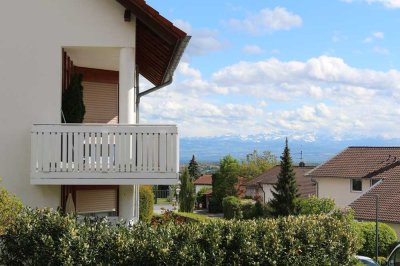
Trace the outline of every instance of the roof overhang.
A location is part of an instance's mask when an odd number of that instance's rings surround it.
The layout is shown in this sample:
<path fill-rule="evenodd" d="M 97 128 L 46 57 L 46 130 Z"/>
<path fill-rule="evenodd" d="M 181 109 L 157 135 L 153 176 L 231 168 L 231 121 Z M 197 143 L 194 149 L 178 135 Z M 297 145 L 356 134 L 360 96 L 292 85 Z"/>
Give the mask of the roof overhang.
<path fill-rule="evenodd" d="M 171 80 L 177 66 L 190 39 L 190 36 L 172 24 L 170 21 L 163 17 L 143 0 L 116 0 L 127 10 L 124 15 L 126 17 L 129 12 L 136 17 L 136 63 L 140 74 L 152 83 L 157 86 L 164 84 Z"/>

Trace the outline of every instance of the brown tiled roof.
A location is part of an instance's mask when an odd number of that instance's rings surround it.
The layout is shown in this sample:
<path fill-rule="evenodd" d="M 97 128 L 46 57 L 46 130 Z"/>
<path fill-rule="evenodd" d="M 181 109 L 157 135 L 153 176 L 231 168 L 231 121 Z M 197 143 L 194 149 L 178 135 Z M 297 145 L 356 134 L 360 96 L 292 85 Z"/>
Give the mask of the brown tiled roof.
<path fill-rule="evenodd" d="M 296 181 L 298 186 L 298 190 L 299 194 L 303 197 L 307 197 L 311 195 L 316 195 L 316 188 L 315 184 L 310 180 L 312 179 L 304 175 L 315 167 L 313 166 L 307 166 L 303 167 L 295 166 L 293 167 L 296 177 Z M 280 171 L 280 166 L 278 165 L 266 171 L 259 176 L 245 183 L 245 187 L 251 187 L 258 186 L 258 183 L 265 184 L 275 184 L 277 181 L 277 177 Z"/>
<path fill-rule="evenodd" d="M 349 205 L 355 212 L 355 218 L 359 220 L 375 220 L 375 203 L 376 205 L 375 195 L 379 195 L 379 220 L 389 222 L 400 223 L 400 166 L 397 166 L 386 171 L 378 175 L 376 175 L 386 179 L 384 179 L 379 183 L 374 186 L 368 191 Z"/>
<path fill-rule="evenodd" d="M 203 175 L 199 177 L 194 181 L 195 186 L 196 185 L 212 185 L 212 175 Z"/>
<path fill-rule="evenodd" d="M 168 20 L 162 16 L 154 9 L 143 0 L 117 0 L 121 5 L 125 7 L 127 11 L 133 14 L 136 18 L 136 62 L 138 66 L 139 73 L 155 85 L 160 85 L 169 81 L 172 77 L 174 71 L 190 38 L 187 34 L 175 26 Z M 123 14 L 120 15 L 122 19 Z"/>
<path fill-rule="evenodd" d="M 366 178 L 375 176 L 381 172 L 400 165 L 400 147 L 349 147 L 328 161 L 312 170 L 306 175 L 309 177 L 326 177 L 349 178 Z"/>

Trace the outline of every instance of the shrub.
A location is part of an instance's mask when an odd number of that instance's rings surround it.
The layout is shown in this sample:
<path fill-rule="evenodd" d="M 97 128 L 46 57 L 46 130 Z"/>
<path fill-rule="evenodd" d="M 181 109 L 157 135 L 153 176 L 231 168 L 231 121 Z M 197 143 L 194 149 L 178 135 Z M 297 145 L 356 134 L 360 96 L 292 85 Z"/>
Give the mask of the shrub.
<path fill-rule="evenodd" d="M 16 221 L 7 230 L 0 243 L 0 260 L 5 265 L 40 265 L 44 263 L 48 265 L 294 265 L 350 265 L 355 254 L 357 237 L 350 220 L 345 215 L 291 216 L 283 218 L 242 221 L 216 219 L 206 223 L 191 223 L 158 225 L 152 226 L 142 223 L 136 224 L 130 228 L 123 226 L 111 226 L 104 220 L 91 222 L 86 220 L 79 224 L 72 217 L 48 210 L 28 210 L 17 217 Z"/>
<path fill-rule="evenodd" d="M 23 206 L 22 202 L 13 195 L 11 195 L 8 191 L 1 187 L 0 188 L 0 235 L 2 235 L 7 227 L 13 223 Z"/>
<path fill-rule="evenodd" d="M 142 221 L 146 222 L 150 222 L 153 214 L 154 200 L 154 194 L 151 186 L 140 186 L 139 193 L 140 197 L 139 206 L 139 220 Z"/>
<path fill-rule="evenodd" d="M 190 213 L 193 212 L 194 207 L 195 203 L 195 190 L 194 185 L 190 176 L 187 168 L 185 168 L 183 172 L 180 176 L 181 186 L 181 190 L 179 196 L 179 210 L 182 212 L 186 212 Z"/>
<path fill-rule="evenodd" d="M 225 197 L 222 202 L 223 208 L 224 218 L 227 219 L 242 219 L 243 217 L 243 215 L 241 203 L 240 199 L 234 196 L 227 196 L 229 197 Z"/>
<path fill-rule="evenodd" d="M 333 199 L 327 198 L 319 198 L 315 196 L 311 196 L 311 197 L 299 199 L 298 202 L 298 213 L 301 215 L 310 215 L 323 214 L 327 214 L 331 212 L 335 209 L 335 203 Z"/>
<path fill-rule="evenodd" d="M 359 255 L 362 255 L 370 257 L 374 257 L 376 253 L 375 248 L 376 250 L 376 243 L 375 222 L 359 222 L 355 224 L 358 227 L 360 235 L 364 242 L 360 250 L 358 251 Z M 379 256 L 388 256 L 394 243 L 397 239 L 397 235 L 395 231 L 388 225 L 383 223 L 379 223 L 378 228 L 378 237 L 379 239 L 378 244 Z"/>

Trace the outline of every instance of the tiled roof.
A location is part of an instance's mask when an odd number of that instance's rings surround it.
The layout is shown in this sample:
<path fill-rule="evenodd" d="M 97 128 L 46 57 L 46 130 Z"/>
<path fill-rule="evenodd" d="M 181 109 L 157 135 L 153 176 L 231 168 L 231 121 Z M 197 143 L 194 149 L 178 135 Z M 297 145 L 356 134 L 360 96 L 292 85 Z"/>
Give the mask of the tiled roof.
<path fill-rule="evenodd" d="M 312 170 L 306 175 L 309 177 L 327 177 L 350 178 L 366 178 L 376 176 L 381 172 L 400 165 L 400 147 L 349 147 L 328 161 Z"/>
<path fill-rule="evenodd" d="M 375 203 L 376 205 L 375 195 L 379 195 L 379 220 L 389 222 L 400 223 L 400 166 L 397 166 L 386 171 L 378 175 L 384 179 L 373 187 L 367 192 L 349 205 L 355 212 L 355 218 L 359 220 L 375 220 Z"/>
<path fill-rule="evenodd" d="M 194 185 L 212 185 L 212 175 L 203 175 L 199 177 L 194 181 Z"/>
<path fill-rule="evenodd" d="M 316 195 L 316 185 L 312 182 L 310 177 L 306 177 L 305 174 L 314 168 L 313 166 L 307 166 L 303 167 L 295 166 L 293 168 L 296 176 L 296 180 L 298 187 L 298 191 L 301 196 L 306 197 L 310 195 Z M 247 187 L 251 187 L 258 186 L 258 183 L 265 184 L 275 184 L 277 181 L 277 177 L 280 171 L 280 166 L 278 165 L 266 171 L 259 176 L 251 180 L 244 184 Z"/>

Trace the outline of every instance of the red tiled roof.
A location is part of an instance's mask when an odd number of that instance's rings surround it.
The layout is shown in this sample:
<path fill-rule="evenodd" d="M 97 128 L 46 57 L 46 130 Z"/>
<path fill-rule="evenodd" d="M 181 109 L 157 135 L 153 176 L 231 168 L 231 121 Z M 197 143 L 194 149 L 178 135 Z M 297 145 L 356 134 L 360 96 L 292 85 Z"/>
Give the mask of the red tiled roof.
<path fill-rule="evenodd" d="M 379 195 L 379 220 L 389 222 L 400 223 L 400 166 L 397 166 L 375 176 L 378 177 L 386 178 L 374 186 L 368 191 L 349 205 L 355 212 L 355 218 L 359 220 L 375 220 L 375 203 L 376 205 L 375 195 Z"/>
<path fill-rule="evenodd" d="M 212 185 L 212 175 L 203 175 L 199 177 L 194 181 L 194 185 Z"/>
<path fill-rule="evenodd" d="M 294 166 L 293 169 L 295 173 L 297 185 L 298 185 L 298 190 L 299 194 L 303 197 L 307 197 L 311 195 L 316 195 L 316 185 L 312 182 L 311 178 L 305 176 L 305 174 L 315 167 L 311 166 L 303 166 L 305 167 Z M 275 184 L 277 181 L 277 177 L 280 171 L 280 166 L 278 165 L 266 171 L 259 176 L 249 181 L 244 184 L 245 186 L 250 187 L 258 186 L 258 183 L 265 184 Z"/>
<path fill-rule="evenodd" d="M 307 173 L 306 176 L 311 177 L 326 177 L 349 178 L 366 178 L 374 176 L 382 172 L 398 165 L 400 165 L 400 147 L 349 147 L 328 161 Z"/>
<path fill-rule="evenodd" d="M 155 85 L 160 85 L 169 81 L 172 77 L 177 65 L 190 38 L 187 34 L 175 26 L 168 20 L 162 16 L 154 9 L 143 0 L 116 0 L 136 17 L 136 62 L 138 66 L 139 73 Z"/>

